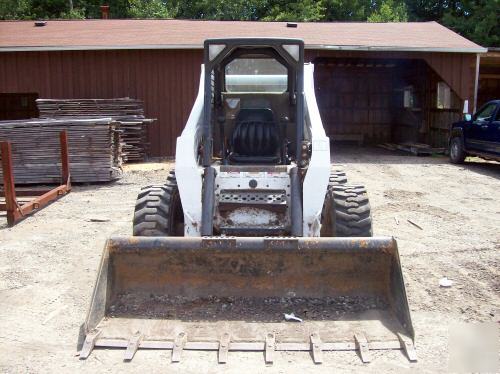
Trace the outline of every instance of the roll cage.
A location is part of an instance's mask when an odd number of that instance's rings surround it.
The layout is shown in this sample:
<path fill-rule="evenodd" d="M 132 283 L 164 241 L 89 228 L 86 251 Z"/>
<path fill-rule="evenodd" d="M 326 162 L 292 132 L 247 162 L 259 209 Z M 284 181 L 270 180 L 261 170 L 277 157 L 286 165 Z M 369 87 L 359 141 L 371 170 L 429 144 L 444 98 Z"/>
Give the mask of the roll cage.
<path fill-rule="evenodd" d="M 210 166 L 213 161 L 214 127 L 213 107 L 221 104 L 221 93 L 225 85 L 225 67 L 232 61 L 238 58 L 273 58 L 287 68 L 287 87 L 290 103 L 295 107 L 295 142 L 293 146 L 295 150 L 295 162 L 300 166 L 301 146 L 304 135 L 304 46 L 303 40 L 278 38 L 271 39 L 267 38 L 223 38 L 221 39 L 207 39 L 204 44 L 204 85 L 205 89 L 204 96 L 203 119 L 202 162 L 204 167 Z"/>

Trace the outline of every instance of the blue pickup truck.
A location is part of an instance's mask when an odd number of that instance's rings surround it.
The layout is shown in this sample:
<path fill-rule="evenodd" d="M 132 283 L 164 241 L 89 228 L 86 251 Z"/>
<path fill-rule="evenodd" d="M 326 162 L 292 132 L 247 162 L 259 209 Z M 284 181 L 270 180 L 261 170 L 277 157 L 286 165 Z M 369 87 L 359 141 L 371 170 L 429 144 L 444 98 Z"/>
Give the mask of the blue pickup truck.
<path fill-rule="evenodd" d="M 465 116 L 465 120 L 454 123 L 451 130 L 449 142 L 449 152 L 451 163 L 462 163 L 467 156 L 477 156 L 486 159 L 500 161 L 500 100 L 493 100 L 482 106 L 473 116 L 469 115 Z"/>

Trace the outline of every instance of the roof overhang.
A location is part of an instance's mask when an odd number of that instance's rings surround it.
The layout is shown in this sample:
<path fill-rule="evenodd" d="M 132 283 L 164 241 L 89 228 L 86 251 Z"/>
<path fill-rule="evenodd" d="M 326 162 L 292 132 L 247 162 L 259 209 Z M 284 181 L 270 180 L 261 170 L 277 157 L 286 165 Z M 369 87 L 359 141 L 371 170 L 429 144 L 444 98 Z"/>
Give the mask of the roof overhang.
<path fill-rule="evenodd" d="M 149 44 L 145 45 L 90 45 L 58 46 L 16 46 L 0 47 L 0 52 L 46 51 L 64 51 L 109 50 L 138 50 L 161 49 L 169 50 L 182 49 L 203 49 L 203 45 L 199 44 Z M 488 48 L 443 48 L 421 47 L 387 46 L 340 45 L 320 45 L 306 44 L 304 49 L 313 50 L 352 51 L 380 51 L 403 52 L 423 52 L 446 53 L 471 53 L 475 54 L 488 52 Z"/>

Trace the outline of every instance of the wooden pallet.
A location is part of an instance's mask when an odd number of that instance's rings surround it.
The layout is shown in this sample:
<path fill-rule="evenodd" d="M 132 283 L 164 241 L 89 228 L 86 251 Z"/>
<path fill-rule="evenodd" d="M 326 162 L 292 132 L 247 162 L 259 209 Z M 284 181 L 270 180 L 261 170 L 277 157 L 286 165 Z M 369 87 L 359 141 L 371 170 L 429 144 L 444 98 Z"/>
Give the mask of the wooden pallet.
<path fill-rule="evenodd" d="M 332 135 L 329 135 L 331 141 L 335 142 L 344 141 L 352 141 L 356 142 L 359 146 L 363 145 L 364 141 L 364 135 L 362 134 L 336 134 Z"/>
<path fill-rule="evenodd" d="M 443 154 L 445 150 L 444 148 L 434 148 L 429 145 L 421 143 L 414 143 L 407 142 L 403 143 L 386 143 L 378 144 L 378 147 L 393 151 L 399 150 L 405 152 L 410 153 L 416 156 L 429 156 L 435 154 Z"/>

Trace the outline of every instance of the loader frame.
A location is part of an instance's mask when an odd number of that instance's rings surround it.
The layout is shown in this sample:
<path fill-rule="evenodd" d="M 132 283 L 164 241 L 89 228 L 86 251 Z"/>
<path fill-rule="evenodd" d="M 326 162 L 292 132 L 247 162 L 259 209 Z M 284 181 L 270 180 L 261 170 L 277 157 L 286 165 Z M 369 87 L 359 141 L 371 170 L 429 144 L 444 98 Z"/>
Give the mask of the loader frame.
<path fill-rule="evenodd" d="M 212 167 L 213 163 L 213 124 L 212 111 L 214 90 L 212 86 L 212 72 L 238 47 L 256 48 L 269 47 L 275 51 L 278 60 L 283 60 L 293 68 L 289 72 L 289 90 L 295 91 L 296 101 L 296 135 L 295 154 L 296 176 L 293 189 L 295 193 L 292 205 L 294 221 L 292 231 L 293 236 L 319 237 L 321 227 L 321 214 L 327 189 L 330 167 L 330 143 L 324 129 L 316 102 L 314 86 L 314 65 L 304 64 L 303 41 L 298 39 L 237 38 L 233 39 L 210 39 L 205 42 L 205 55 L 200 77 L 199 91 L 185 128 L 177 141 L 175 171 L 184 214 L 185 236 L 213 236 L 214 185 L 215 173 Z M 210 56 L 210 46 L 222 46 L 217 56 Z M 287 50 L 296 47 L 298 59 L 294 59 Z M 307 145 L 302 141 L 307 138 Z M 199 152 L 202 148 L 201 161 Z"/>
<path fill-rule="evenodd" d="M 370 362 L 370 350 L 403 349 L 410 361 L 415 361 L 414 334 L 396 241 L 389 237 L 373 237 L 370 208 L 364 187 L 345 185 L 335 173 L 330 174 L 330 147 L 321 120 L 314 92 L 314 65 L 303 63 L 303 42 L 295 39 L 210 39 L 205 42 L 205 64 L 202 68 L 198 95 L 184 130 L 177 140 L 175 174 L 170 174 L 166 185 L 139 193 L 137 206 L 143 218 L 136 223 L 152 230 L 140 236 L 111 238 L 106 242 L 84 330 L 85 337 L 79 358 L 86 359 L 94 347 L 125 348 L 124 360 L 131 360 L 139 348 L 172 350 L 171 362 L 180 362 L 183 350 L 216 350 L 221 364 L 227 362 L 229 351 L 263 351 L 266 363 L 272 363 L 274 351 L 309 351 L 315 363 L 321 364 L 323 351 L 357 350 L 363 362 Z M 173 230 L 159 230 L 168 224 L 165 214 L 173 211 L 172 196 L 180 197 L 184 219 L 184 237 L 172 236 Z M 270 56 L 288 69 L 287 91 L 283 91 L 284 69 L 271 67 L 268 61 L 252 61 Z M 303 318 L 300 323 L 288 322 L 293 311 Z M 248 59 L 225 69 L 236 56 Z M 225 129 L 233 131 L 230 139 L 225 138 Z M 280 112 L 279 125 L 274 114 Z M 278 146 L 280 135 L 284 145 Z"/>

